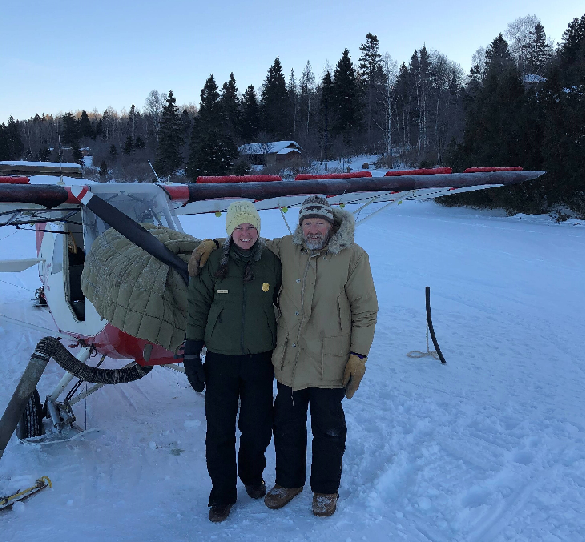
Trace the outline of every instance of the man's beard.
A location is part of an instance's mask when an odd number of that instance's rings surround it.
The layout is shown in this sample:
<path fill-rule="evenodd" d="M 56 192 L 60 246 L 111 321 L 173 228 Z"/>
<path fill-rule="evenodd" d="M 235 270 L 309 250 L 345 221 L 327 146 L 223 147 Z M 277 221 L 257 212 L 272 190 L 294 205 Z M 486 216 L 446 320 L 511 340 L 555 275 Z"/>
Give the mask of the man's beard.
<path fill-rule="evenodd" d="M 312 250 L 319 250 L 326 246 L 329 240 L 330 235 L 328 234 L 324 236 L 322 234 L 318 234 L 318 236 L 314 235 L 313 238 L 309 238 L 306 236 L 304 236 L 304 242 L 307 249 Z"/>

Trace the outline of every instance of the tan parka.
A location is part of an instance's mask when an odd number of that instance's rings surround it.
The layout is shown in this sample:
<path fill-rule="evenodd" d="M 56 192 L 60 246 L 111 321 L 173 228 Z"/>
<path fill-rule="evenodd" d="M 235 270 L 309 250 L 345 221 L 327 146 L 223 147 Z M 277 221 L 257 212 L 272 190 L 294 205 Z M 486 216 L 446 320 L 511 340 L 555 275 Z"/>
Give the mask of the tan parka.
<path fill-rule="evenodd" d="M 373 339 L 378 307 L 377 299 L 367 253 L 354 242 L 354 222 L 352 214 L 341 209 L 333 208 L 335 222 L 332 236 L 327 247 L 319 251 L 310 251 L 304 247 L 301 228 L 297 227 L 295 234 L 267 241 L 267 245 L 282 261 L 282 288 L 279 301 L 281 315 L 278 322 L 277 343 L 272 359 L 277 380 L 295 390 L 311 387 L 334 388 L 343 387 L 342 380 L 344 369 L 351 351 L 367 356 Z"/>

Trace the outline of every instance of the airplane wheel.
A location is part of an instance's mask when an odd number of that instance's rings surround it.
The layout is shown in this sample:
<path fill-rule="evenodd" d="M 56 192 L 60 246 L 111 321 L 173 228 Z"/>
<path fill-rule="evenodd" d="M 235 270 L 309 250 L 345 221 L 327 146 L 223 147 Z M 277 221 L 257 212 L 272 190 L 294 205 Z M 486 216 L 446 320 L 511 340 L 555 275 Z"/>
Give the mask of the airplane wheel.
<path fill-rule="evenodd" d="M 43 417 L 43 410 L 38 392 L 36 388 L 29 398 L 24 411 L 18 424 L 16 430 L 16 435 L 20 440 L 42 435 L 44 432 L 42 421 Z"/>

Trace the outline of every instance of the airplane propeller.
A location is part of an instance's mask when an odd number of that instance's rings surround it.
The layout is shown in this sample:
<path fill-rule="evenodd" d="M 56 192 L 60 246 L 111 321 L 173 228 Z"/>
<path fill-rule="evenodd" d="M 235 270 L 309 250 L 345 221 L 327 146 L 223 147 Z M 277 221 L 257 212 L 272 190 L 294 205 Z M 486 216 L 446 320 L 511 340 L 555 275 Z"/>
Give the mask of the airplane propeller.
<path fill-rule="evenodd" d="M 188 285 L 189 281 L 188 264 L 173 253 L 158 239 L 144 228 L 121 211 L 90 191 L 88 186 L 71 186 L 71 192 L 76 199 L 127 239 L 179 273 L 184 282 Z"/>

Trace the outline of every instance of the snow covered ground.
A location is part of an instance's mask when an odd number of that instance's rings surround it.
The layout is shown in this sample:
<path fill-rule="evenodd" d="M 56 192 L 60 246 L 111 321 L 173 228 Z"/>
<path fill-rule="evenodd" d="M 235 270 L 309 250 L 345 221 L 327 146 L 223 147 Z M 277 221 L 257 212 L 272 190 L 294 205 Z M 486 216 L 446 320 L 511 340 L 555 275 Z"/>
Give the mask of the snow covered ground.
<path fill-rule="evenodd" d="M 496 213 L 442 207 L 429 203 L 406 203 L 383 211 L 359 226 L 355 239 L 369 252 L 380 303 L 379 320 L 365 378 L 354 398 L 345 402 L 348 436 L 338 511 L 332 518 L 316 518 L 310 513 L 311 493 L 308 487 L 286 507 L 276 512 L 249 498 L 240 485 L 238 502 L 227 521 L 216 526 L 207 520 L 207 501 L 210 485 L 204 460 L 204 397 L 192 391 L 183 375 L 158 367 L 137 383 L 105 388 L 76 407 L 77 420 L 89 430 L 76 440 L 39 446 L 11 440 L 0 463 L 0 495 L 31 485 L 39 476 L 48 475 L 54 486 L 0 514 L 0 542 L 33 540 L 66 541 L 310 540 L 329 541 L 391 540 L 447 542 L 585 541 L 585 458 L 584 389 L 585 223 L 574 220 L 557 225 L 546 217 L 506 216 Z M 0 342 L 4 353 L 0 362 L 0 413 L 4 410 L 35 345 L 45 332 L 0 318 Z M 0 314 L 54 330 L 49 313 L 30 307 L 38 279 L 34 269 L 0 276 Z M 0 258 L 34 257 L 34 233 L 0 229 Z M 426 350 L 425 287 L 430 285 L 433 323 L 447 366 L 432 358 L 412 359 L 405 354 L 413 350 Z M 201 237 L 223 234 L 224 220 L 212 216 L 182 217 L 186 231 Z M 262 212 L 262 235 L 273 237 L 288 232 L 277 210 Z M 38 387 L 44 397 L 61 377 L 61 370 L 51 361 Z M 274 481 L 274 448 L 270 445 L 265 479 L 270 487 Z M 287 217 L 294 222 L 297 212 L 291 208 Z"/>

